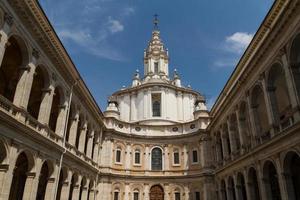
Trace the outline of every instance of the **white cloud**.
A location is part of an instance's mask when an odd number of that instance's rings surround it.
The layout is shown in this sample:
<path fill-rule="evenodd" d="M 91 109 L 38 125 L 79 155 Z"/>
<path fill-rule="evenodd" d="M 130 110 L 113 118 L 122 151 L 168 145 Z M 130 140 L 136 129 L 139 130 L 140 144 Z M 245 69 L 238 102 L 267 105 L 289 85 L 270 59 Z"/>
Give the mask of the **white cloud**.
<path fill-rule="evenodd" d="M 121 13 L 125 16 L 127 16 L 135 13 L 135 9 L 132 7 L 127 7 L 123 9 L 123 13 Z"/>
<path fill-rule="evenodd" d="M 115 33 L 120 32 L 124 30 L 124 25 L 119 21 L 114 19 L 113 20 L 110 16 L 108 22 L 109 27 L 108 27 L 111 33 Z"/>
<path fill-rule="evenodd" d="M 106 40 L 108 36 L 107 31 L 99 31 L 97 35 L 93 35 L 87 30 L 77 30 L 63 29 L 58 32 L 58 34 L 63 41 L 71 40 L 73 42 L 77 45 L 81 47 L 81 50 L 93 55 L 105 58 L 112 60 L 121 61 L 126 59 L 117 51 L 109 45 L 107 44 Z"/>
<path fill-rule="evenodd" d="M 213 64 L 214 66 L 218 68 L 229 67 L 235 66 L 237 62 L 237 59 L 231 58 L 233 59 L 227 58 L 223 58 L 225 59 L 220 59 L 215 61 Z"/>
<path fill-rule="evenodd" d="M 226 37 L 225 40 L 225 47 L 228 51 L 233 52 L 239 54 L 240 54 L 244 51 L 251 41 L 253 37 L 253 35 L 252 33 L 242 32 L 237 32 L 231 35 Z"/>

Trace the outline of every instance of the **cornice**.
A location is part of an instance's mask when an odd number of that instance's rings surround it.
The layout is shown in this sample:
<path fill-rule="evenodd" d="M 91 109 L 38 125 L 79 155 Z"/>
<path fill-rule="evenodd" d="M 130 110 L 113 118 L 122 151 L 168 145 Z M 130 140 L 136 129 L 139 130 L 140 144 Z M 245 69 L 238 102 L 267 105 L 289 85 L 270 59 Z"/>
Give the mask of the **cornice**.
<path fill-rule="evenodd" d="M 233 72 L 218 97 L 210 112 L 212 119 L 211 123 L 208 127 L 208 130 L 217 121 L 218 117 L 222 114 L 226 107 L 231 101 L 236 92 L 241 87 L 241 83 L 245 81 L 248 76 L 254 71 L 253 67 L 251 68 L 254 62 L 260 59 L 262 54 L 265 50 L 261 48 L 266 42 L 269 38 L 268 36 L 270 35 L 277 24 L 281 15 L 292 1 L 290 0 L 276 0 L 270 10 L 261 24 L 254 37 L 248 47 L 239 61 Z"/>
<path fill-rule="evenodd" d="M 78 98 L 84 99 L 83 101 L 91 111 L 91 114 L 94 115 L 100 124 L 103 125 L 102 120 L 104 116 L 103 115 L 100 109 L 83 80 L 70 57 L 59 38 L 47 17 L 41 7 L 38 1 L 32 0 L 10 0 L 8 2 L 15 11 L 19 18 L 36 41 L 56 68 L 58 72 L 62 75 L 65 81 L 71 85 L 78 81 L 77 87 L 74 89 L 77 94 Z"/>
<path fill-rule="evenodd" d="M 147 82 L 149 83 L 144 83 L 138 86 L 124 89 L 122 90 L 120 90 L 112 94 L 111 96 L 118 96 L 123 95 L 129 93 L 136 92 L 136 91 L 157 86 L 158 87 L 163 87 L 175 90 L 176 91 L 180 91 L 180 92 L 192 94 L 203 98 L 204 101 L 205 99 L 203 95 L 202 95 L 198 92 L 191 89 L 182 87 L 178 87 L 174 85 L 168 83 L 158 82 Z"/>

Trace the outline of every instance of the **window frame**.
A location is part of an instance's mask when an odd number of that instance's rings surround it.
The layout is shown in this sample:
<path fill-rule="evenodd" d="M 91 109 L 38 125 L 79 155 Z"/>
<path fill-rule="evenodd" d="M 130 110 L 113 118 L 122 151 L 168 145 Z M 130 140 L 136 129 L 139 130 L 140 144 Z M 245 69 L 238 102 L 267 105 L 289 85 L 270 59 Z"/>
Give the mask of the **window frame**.
<path fill-rule="evenodd" d="M 192 164 L 198 164 L 199 162 L 199 153 L 198 149 L 193 149 L 192 152 L 192 156 L 191 154 L 192 158 Z M 194 152 L 196 152 L 197 156 L 196 155 L 197 160 L 195 162 L 194 157 L 195 159 L 194 155 Z"/>
<path fill-rule="evenodd" d="M 162 117 L 162 94 L 160 93 L 152 93 L 151 96 L 151 106 L 152 116 L 153 118 L 157 118 Z"/>
<path fill-rule="evenodd" d="M 139 149 L 135 149 L 134 154 L 134 160 L 133 165 L 136 166 L 141 166 L 141 151 Z M 139 162 L 137 163 L 136 161 L 137 157 L 136 156 L 137 152 L 139 155 Z"/>
<path fill-rule="evenodd" d="M 180 154 L 179 149 L 175 148 L 173 151 L 173 166 L 180 166 L 181 162 L 180 161 Z M 178 154 L 178 163 L 175 162 L 175 154 Z"/>
<path fill-rule="evenodd" d="M 181 193 L 179 191 L 175 191 L 174 194 L 174 199 L 177 200 L 181 200 Z M 179 199 L 177 199 L 177 195 L 179 195 Z"/>
<path fill-rule="evenodd" d="M 158 62 L 154 62 L 154 74 L 159 74 L 159 63 Z"/>
<path fill-rule="evenodd" d="M 136 200 L 135 197 L 136 193 L 137 195 L 137 200 L 139 200 L 140 198 L 140 196 L 139 191 L 134 191 L 133 194 L 133 200 Z"/>
<path fill-rule="evenodd" d="M 118 147 L 115 152 L 115 163 L 121 165 L 122 163 L 122 149 L 119 147 Z M 120 152 L 119 155 L 119 162 L 118 159 L 118 152 Z"/>

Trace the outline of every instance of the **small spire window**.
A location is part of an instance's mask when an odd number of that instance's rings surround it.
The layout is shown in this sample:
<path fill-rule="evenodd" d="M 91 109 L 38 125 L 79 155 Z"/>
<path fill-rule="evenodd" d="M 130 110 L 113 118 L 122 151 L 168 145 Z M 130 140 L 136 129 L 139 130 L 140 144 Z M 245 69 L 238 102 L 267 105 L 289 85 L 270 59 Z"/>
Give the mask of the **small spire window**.
<path fill-rule="evenodd" d="M 154 73 L 157 74 L 159 73 L 158 62 L 154 62 Z"/>

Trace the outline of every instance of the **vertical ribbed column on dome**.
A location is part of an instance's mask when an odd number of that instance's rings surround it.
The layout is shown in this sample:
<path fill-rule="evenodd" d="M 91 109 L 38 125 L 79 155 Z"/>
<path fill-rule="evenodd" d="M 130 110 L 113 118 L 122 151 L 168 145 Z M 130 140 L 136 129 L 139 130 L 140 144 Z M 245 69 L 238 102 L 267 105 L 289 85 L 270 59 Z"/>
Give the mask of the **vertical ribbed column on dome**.
<path fill-rule="evenodd" d="M 130 105 L 131 110 L 130 113 L 130 119 L 131 121 L 135 121 L 136 119 L 137 112 L 136 111 L 136 94 L 137 93 L 133 92 L 131 94 L 130 102 L 131 100 Z"/>

